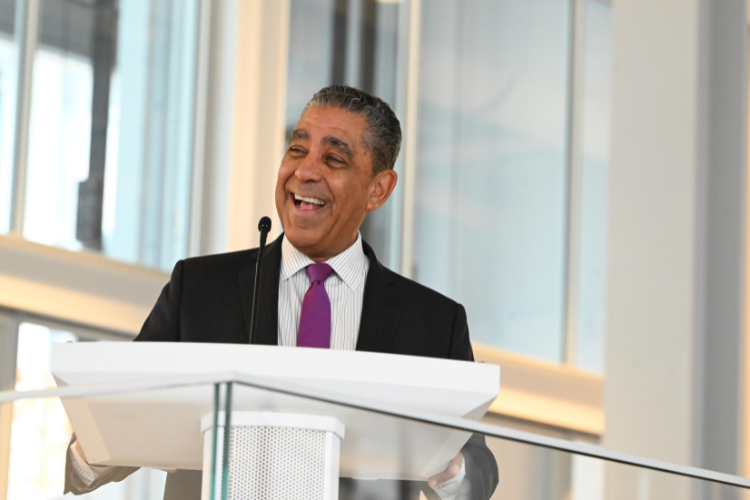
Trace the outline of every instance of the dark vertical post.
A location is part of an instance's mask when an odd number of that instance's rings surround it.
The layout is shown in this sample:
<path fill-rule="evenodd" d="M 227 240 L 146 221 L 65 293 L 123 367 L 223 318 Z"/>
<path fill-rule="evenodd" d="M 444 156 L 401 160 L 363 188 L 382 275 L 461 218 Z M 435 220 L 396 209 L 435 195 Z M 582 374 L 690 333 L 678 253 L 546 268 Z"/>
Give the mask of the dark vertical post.
<path fill-rule="evenodd" d="M 361 27 L 360 32 L 361 35 L 359 61 L 359 86 L 361 90 L 372 93 L 375 91 L 375 77 L 377 34 L 377 10 L 378 6 L 376 0 L 363 0 L 362 11 L 362 16 L 360 20 Z"/>
<path fill-rule="evenodd" d="M 115 0 L 96 0 L 94 6 L 95 13 L 94 18 L 92 50 L 93 85 L 91 119 L 91 136 L 89 170 L 89 177 L 79 184 L 76 237 L 86 248 L 98 250 L 102 249 L 102 221 L 104 178 L 111 74 L 115 63 L 117 32 L 117 12 Z"/>
<path fill-rule="evenodd" d="M 342 85 L 346 83 L 346 60 L 347 36 L 348 0 L 335 0 L 333 44 L 332 51 L 331 76 L 331 84 L 338 85 Z"/>

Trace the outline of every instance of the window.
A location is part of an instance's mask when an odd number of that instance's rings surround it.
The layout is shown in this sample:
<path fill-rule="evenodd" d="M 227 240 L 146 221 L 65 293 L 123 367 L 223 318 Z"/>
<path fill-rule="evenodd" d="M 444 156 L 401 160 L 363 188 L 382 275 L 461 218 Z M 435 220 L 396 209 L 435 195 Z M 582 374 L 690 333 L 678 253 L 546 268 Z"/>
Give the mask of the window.
<path fill-rule="evenodd" d="M 15 136 L 15 114 L 17 70 L 16 48 L 13 37 L 15 20 L 14 11 L 14 1 L 0 1 L 0 233 L 6 233 L 10 228 L 11 206 L 12 194 L 11 190 L 13 175 L 13 152 Z"/>
<path fill-rule="evenodd" d="M 44 398 L 18 401 L 14 403 L 11 430 L 10 463 L 7 500 L 51 499 L 62 498 L 66 453 L 72 430 L 59 398 Z M 97 335 L 92 332 L 92 338 L 80 337 L 67 331 L 57 330 L 33 323 L 22 323 L 18 329 L 17 374 L 15 390 L 19 391 L 54 388 L 55 384 L 50 369 L 52 344 L 63 342 L 90 341 L 96 340 Z M 125 482 L 110 484 L 82 497 L 91 500 L 110 500 L 161 499 L 166 473 L 143 468 Z"/>
<path fill-rule="evenodd" d="M 61 403 L 58 398 L 46 398 L 15 402 L 12 425 L 8 500 L 56 496 L 60 494 L 64 480 L 65 457 L 64 450 L 72 432 Z M 71 333 L 54 331 L 37 325 L 23 323 L 19 329 L 16 389 L 21 391 L 56 387 L 50 371 L 50 350 L 52 343 L 71 341 L 76 339 Z"/>
<path fill-rule="evenodd" d="M 496 1 L 448 1 L 432 4 L 422 11 L 416 207 L 414 244 L 415 279 L 465 304 L 473 340 L 554 361 L 560 361 L 563 346 L 566 197 L 566 127 L 568 11 L 567 2 L 543 0 Z"/>
<path fill-rule="evenodd" d="M 292 0 L 291 7 L 287 125 L 290 132 L 307 100 L 320 88 L 333 83 L 346 83 L 380 95 L 393 106 L 403 125 L 407 98 L 417 100 L 416 163 L 404 166 L 404 153 L 396 167 L 402 178 L 392 199 L 380 210 L 369 215 L 361 231 L 383 263 L 459 301 L 466 307 L 473 341 L 554 362 L 568 362 L 593 371 L 603 371 L 607 167 L 611 60 L 611 5 L 594 0 L 576 4 L 586 10 L 574 13 L 571 1 L 529 0 L 436 0 L 416 6 L 408 2 L 379 2 L 372 0 Z M 414 214 L 405 213 L 403 203 L 404 169 L 415 169 Z M 418 58 L 407 61 L 410 14 L 419 16 Z M 413 227 L 413 263 L 401 269 L 403 227 Z M 418 91 L 406 96 L 406 72 L 413 65 L 418 66 Z M 580 85 L 581 93 L 573 93 L 574 81 Z M 573 120 L 582 122 L 580 129 L 573 128 Z M 580 156 L 571 154 L 573 147 L 580 148 Z M 575 178 L 581 188 L 572 189 Z"/>
<path fill-rule="evenodd" d="M 315 92 L 328 85 L 341 84 L 353 86 L 377 95 L 390 104 L 403 124 L 405 61 L 409 1 L 387 2 L 372 0 L 291 0 L 286 124 L 288 137 L 293 130 L 305 105 Z M 363 225 L 362 232 L 381 261 L 394 268 L 398 267 L 401 220 L 399 187 L 390 202 L 376 212 L 370 214 Z M 402 170 L 401 159 L 396 171 Z"/>
<path fill-rule="evenodd" d="M 194 85 L 197 36 L 198 1 L 136 0 L 80 2 L 71 0 L 42 0 L 39 16 L 30 15 L 27 24 L 38 26 L 38 45 L 32 53 L 32 80 L 24 83 L 31 92 L 28 124 L 29 137 L 27 162 L 16 160 L 14 204 L 13 230 L 27 239 L 74 250 L 92 250 L 120 260 L 168 270 L 187 253 L 192 155 Z M 7 155 L 0 148 L 0 192 L 9 192 L 14 182 L 10 179 Z M 0 40 L 0 72 L 4 67 L 6 45 Z M 3 134 L 1 145 L 8 142 L 9 134 Z"/>

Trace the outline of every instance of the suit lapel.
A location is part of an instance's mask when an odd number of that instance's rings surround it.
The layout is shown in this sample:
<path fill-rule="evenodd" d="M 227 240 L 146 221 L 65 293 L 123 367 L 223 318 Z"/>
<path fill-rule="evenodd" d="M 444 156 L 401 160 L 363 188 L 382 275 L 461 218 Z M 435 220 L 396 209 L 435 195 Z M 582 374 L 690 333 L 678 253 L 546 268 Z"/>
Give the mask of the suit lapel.
<path fill-rule="evenodd" d="M 281 248 L 283 234 L 274 241 L 266 245 L 264 249 L 263 267 L 261 273 L 261 282 L 257 330 L 257 344 L 278 345 L 278 297 L 281 256 Z M 249 343 L 250 339 L 250 324 L 252 312 L 255 272 L 257 257 L 257 250 L 251 257 L 247 267 L 240 270 L 239 275 L 243 312 Z"/>
<path fill-rule="evenodd" d="M 359 333 L 356 350 L 388 353 L 393 352 L 393 347 L 396 335 L 396 328 L 401 310 L 400 304 L 391 286 L 392 282 L 386 270 L 378 261 L 371 247 L 363 241 L 363 246 L 365 253 L 370 261 L 370 266 L 367 277 L 365 287 Z"/>

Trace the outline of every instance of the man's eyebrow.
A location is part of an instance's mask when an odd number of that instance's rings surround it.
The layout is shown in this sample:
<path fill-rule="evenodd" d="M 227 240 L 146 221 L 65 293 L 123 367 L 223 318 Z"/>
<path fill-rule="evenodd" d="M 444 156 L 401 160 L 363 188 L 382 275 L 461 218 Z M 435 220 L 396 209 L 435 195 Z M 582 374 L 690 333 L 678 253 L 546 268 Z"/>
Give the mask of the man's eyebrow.
<path fill-rule="evenodd" d="M 348 144 L 344 141 L 336 137 L 330 136 L 325 136 L 322 141 L 324 144 L 328 144 L 336 148 L 344 154 L 351 157 L 352 153 L 351 149 Z"/>
<path fill-rule="evenodd" d="M 290 137 L 290 140 L 299 139 L 310 139 L 310 135 L 309 134 L 306 130 L 302 129 L 295 129 L 292 133 Z"/>

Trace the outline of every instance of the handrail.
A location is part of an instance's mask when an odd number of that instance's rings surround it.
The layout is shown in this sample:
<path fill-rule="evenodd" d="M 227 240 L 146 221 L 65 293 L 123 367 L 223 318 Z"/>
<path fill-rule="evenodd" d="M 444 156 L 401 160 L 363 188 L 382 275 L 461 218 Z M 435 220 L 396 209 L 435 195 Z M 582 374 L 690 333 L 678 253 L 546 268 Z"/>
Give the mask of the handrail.
<path fill-rule="evenodd" d="M 254 377 L 239 373 L 227 372 L 220 373 L 165 377 L 132 381 L 85 385 L 40 390 L 0 392 L 0 404 L 28 399 L 52 397 L 70 398 L 75 397 L 91 397 L 210 384 L 233 383 L 284 394 L 392 416 L 463 431 L 478 433 L 502 439 L 656 471 L 743 488 L 750 489 L 750 479 L 723 473 L 651 459 L 630 454 L 607 450 L 598 446 L 589 445 L 454 417 L 449 417 L 430 412 L 410 409 L 399 406 L 374 402 L 363 398 L 345 396 L 327 391 L 298 386 L 293 384 Z"/>

